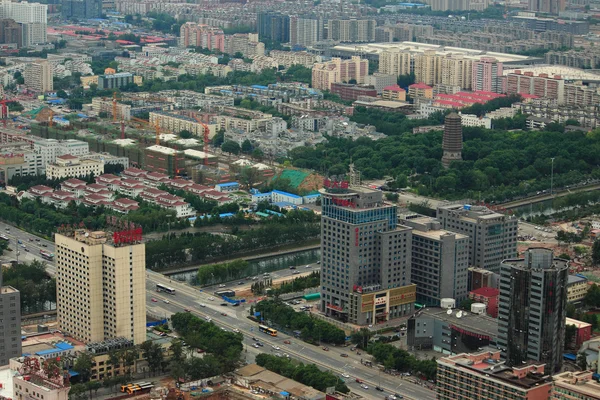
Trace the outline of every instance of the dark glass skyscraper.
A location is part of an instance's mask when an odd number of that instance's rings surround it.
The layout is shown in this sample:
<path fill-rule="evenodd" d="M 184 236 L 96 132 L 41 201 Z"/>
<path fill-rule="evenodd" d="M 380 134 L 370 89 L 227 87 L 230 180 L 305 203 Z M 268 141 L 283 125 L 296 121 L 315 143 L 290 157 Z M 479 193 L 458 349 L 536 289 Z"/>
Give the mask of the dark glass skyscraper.
<path fill-rule="evenodd" d="M 498 322 L 499 337 L 497 343 L 507 361 L 508 365 L 518 367 L 528 360 L 535 360 L 546 364 L 546 372 L 551 374 L 560 371 L 562 364 L 564 344 L 568 273 L 568 261 L 554 257 L 551 249 L 541 248 L 530 248 L 525 253 L 523 259 L 506 259 L 501 265 L 501 273 Z"/>
<path fill-rule="evenodd" d="M 281 14 L 274 12 L 263 12 L 257 14 L 257 25 L 259 37 L 260 40 L 269 39 L 277 42 L 286 43 L 290 42 L 290 16 Z"/>

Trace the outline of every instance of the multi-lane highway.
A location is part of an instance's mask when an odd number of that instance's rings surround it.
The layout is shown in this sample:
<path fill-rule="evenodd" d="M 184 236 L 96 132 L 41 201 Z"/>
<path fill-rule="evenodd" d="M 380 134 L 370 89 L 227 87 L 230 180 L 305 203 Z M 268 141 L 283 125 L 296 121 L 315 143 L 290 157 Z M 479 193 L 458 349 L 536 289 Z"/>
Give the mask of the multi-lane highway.
<path fill-rule="evenodd" d="M 149 314 L 159 317 L 168 317 L 173 314 L 187 309 L 191 312 L 202 317 L 209 316 L 215 324 L 230 330 L 236 329 L 244 334 L 245 355 L 248 362 L 253 362 L 256 355 L 263 352 L 294 358 L 306 363 L 312 363 L 337 375 L 346 382 L 353 392 L 370 399 L 382 399 L 386 395 L 397 393 L 408 399 L 421 400 L 435 399 L 435 393 L 426 388 L 403 379 L 379 372 L 375 367 L 370 368 L 361 364 L 361 359 L 369 356 L 365 353 L 359 355 L 351 351 L 349 347 L 330 347 L 327 352 L 320 347 L 311 345 L 281 333 L 275 338 L 257 331 L 257 324 L 248 319 L 248 304 L 237 307 L 222 306 L 219 298 L 213 295 L 214 291 L 220 289 L 217 285 L 200 290 L 151 270 L 147 270 L 146 291 L 147 309 Z M 26 252 L 20 247 L 19 261 L 30 261 L 40 259 L 39 250 L 44 249 L 54 253 L 54 244 L 44 239 L 39 239 L 28 233 L 0 222 L 0 230 L 11 239 L 12 252 L 6 252 L 2 259 L 6 261 L 16 259 L 17 240 L 21 240 L 30 251 Z M 156 292 L 157 282 L 176 289 L 176 295 L 172 296 L 165 293 Z M 271 273 L 272 278 L 293 276 L 291 269 Z M 312 263 L 312 267 L 298 266 L 297 271 L 304 273 L 317 269 L 317 265 Z M 47 271 L 53 275 L 57 272 L 53 263 L 47 263 Z M 265 346 L 258 349 L 251 346 L 255 343 L 252 337 L 260 340 Z M 237 281 L 227 284 L 225 288 L 241 288 Z M 356 381 L 357 377 L 369 387 L 366 391 Z M 375 391 L 375 386 L 381 386 L 386 392 Z M 292 343 L 285 344 L 286 339 Z M 345 353 L 349 357 L 341 357 Z"/>

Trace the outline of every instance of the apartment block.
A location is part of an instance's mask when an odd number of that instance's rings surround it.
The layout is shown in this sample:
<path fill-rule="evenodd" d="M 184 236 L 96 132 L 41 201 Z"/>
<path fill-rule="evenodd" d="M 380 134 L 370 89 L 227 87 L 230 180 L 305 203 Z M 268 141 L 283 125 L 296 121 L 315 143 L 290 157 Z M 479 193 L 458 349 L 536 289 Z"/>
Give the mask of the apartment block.
<path fill-rule="evenodd" d="M 367 75 L 365 78 L 365 84 L 369 85 L 374 87 L 378 94 L 383 94 L 384 88 L 390 86 L 397 85 L 397 76 L 395 75 L 387 74 L 376 72 L 371 75 Z"/>
<path fill-rule="evenodd" d="M 95 177 L 104 173 L 104 162 L 95 160 L 86 159 L 82 160 L 79 157 L 68 154 L 67 154 L 56 157 L 56 162 L 46 166 L 46 174 L 49 179 L 60 179 L 72 177 L 84 177 L 94 173 Z"/>
<path fill-rule="evenodd" d="M 120 72 L 122 73 L 117 73 L 105 75 L 100 75 L 98 78 L 98 89 L 112 89 L 119 88 L 135 83 L 133 74 L 125 72 Z"/>
<path fill-rule="evenodd" d="M 55 251 L 57 271 L 57 312 L 60 330 L 86 343 L 102 341 L 113 338 L 126 338 L 138 345 L 146 340 L 145 270 L 145 246 L 141 241 L 141 230 L 133 229 L 114 233 L 111 237 L 108 233 L 100 231 L 91 232 L 85 229 L 77 229 L 73 231 L 64 230 L 55 234 Z"/>
<path fill-rule="evenodd" d="M 462 55 L 449 55 L 442 58 L 440 67 L 441 71 L 441 77 L 440 81 L 435 83 L 440 83 L 444 85 L 455 86 L 464 89 L 470 89 L 472 85 L 472 79 L 473 71 L 472 73 L 473 60 L 465 57 Z"/>
<path fill-rule="evenodd" d="M 25 69 L 23 76 L 25 81 L 25 85 L 33 91 L 41 93 L 47 92 L 53 90 L 53 78 L 52 67 L 50 63 L 46 61 L 36 61 L 29 64 Z"/>
<path fill-rule="evenodd" d="M 406 91 L 402 88 L 397 85 L 392 85 L 383 88 L 382 97 L 382 99 L 386 100 L 397 101 L 406 101 Z"/>
<path fill-rule="evenodd" d="M 179 43 L 180 47 L 197 47 L 224 52 L 225 50 L 225 36 L 222 29 L 192 22 L 185 22 L 180 28 L 180 34 Z"/>
<path fill-rule="evenodd" d="M 9 19 L 0 19 L 0 44 L 15 44 L 17 48 L 21 48 L 23 44 L 22 30 L 22 26 L 12 19 L 8 18 Z"/>
<path fill-rule="evenodd" d="M 2 286 L 2 273 L 0 270 L 0 319 L 2 322 L 0 325 L 0 366 L 4 366 L 8 365 L 11 358 L 22 356 L 21 321 L 21 313 L 20 292 L 11 286 Z"/>
<path fill-rule="evenodd" d="M 411 61 L 412 57 L 410 52 L 395 48 L 383 51 L 379 55 L 379 72 L 381 73 L 395 76 L 406 75 L 410 74 L 412 71 Z"/>
<path fill-rule="evenodd" d="M 346 20 L 334 19 L 329 19 L 328 24 L 327 39 L 342 42 L 350 42 L 354 43 L 359 42 L 371 42 L 375 41 L 375 28 L 377 24 L 376 20 L 372 19 L 350 19 Z"/>
<path fill-rule="evenodd" d="M 472 78 L 471 89 L 474 91 L 484 91 L 498 93 L 504 93 L 502 81 L 503 72 L 503 64 L 493 57 L 484 57 L 477 61 L 473 61 L 472 72 Z"/>
<path fill-rule="evenodd" d="M 290 16 L 271 11 L 266 11 L 257 13 L 257 22 L 258 34 L 260 39 L 270 39 L 277 42 L 286 43 L 290 42 Z"/>
<path fill-rule="evenodd" d="M 99 97 L 95 97 L 92 99 L 91 110 L 97 113 L 105 113 L 112 118 L 114 104 L 112 100 L 107 100 Z M 127 121 L 131 120 L 131 105 L 117 102 L 115 107 L 116 111 L 116 121 Z"/>
<path fill-rule="evenodd" d="M 582 400 L 596 400 L 600 398 L 600 383 L 594 379 L 594 371 L 577 371 L 575 372 L 564 372 L 553 376 L 553 385 L 550 398 L 553 400 L 571 400 L 575 399 Z"/>
<path fill-rule="evenodd" d="M 565 98 L 565 83 L 560 75 L 549 76 L 548 74 L 540 74 L 536 76 L 531 72 L 526 72 L 522 73 L 520 70 L 516 70 L 506 76 L 506 94 L 517 94 L 534 95 L 543 98 L 556 99 L 559 104 L 564 104 Z"/>
<path fill-rule="evenodd" d="M 433 88 L 430 86 L 422 82 L 409 85 L 408 90 L 408 94 L 412 99 L 421 98 L 429 99 L 433 99 Z"/>
<path fill-rule="evenodd" d="M 72 18 L 80 20 L 92 19 L 97 18 L 101 18 L 102 14 L 103 0 L 62 0 L 61 5 L 61 11 L 62 17 L 67 19 Z"/>
<path fill-rule="evenodd" d="M 441 223 L 443 229 L 464 234 L 470 237 L 470 266 L 486 269 L 496 273 L 500 271 L 500 265 L 503 260 L 515 257 L 517 253 L 517 218 L 493 212 L 485 207 L 453 204 L 439 206 L 437 210 L 437 218 Z"/>
<path fill-rule="evenodd" d="M 417 41 L 425 37 L 433 36 L 433 26 L 429 25 L 420 25 L 404 23 L 397 23 L 399 24 L 380 26 L 375 28 L 375 42 L 392 42 L 396 41 L 400 42 L 409 41 Z"/>
<path fill-rule="evenodd" d="M 322 33 L 321 22 L 316 19 L 301 18 L 295 16 L 290 18 L 290 44 L 293 45 L 310 46 L 322 39 Z"/>
<path fill-rule="evenodd" d="M 569 275 L 567 285 L 567 302 L 574 304 L 580 304 L 585 297 L 589 288 L 588 280 L 585 276 L 577 274 L 578 275 Z"/>
<path fill-rule="evenodd" d="M 11 19 L 22 25 L 22 40 L 24 48 L 37 44 L 42 44 L 47 42 L 47 23 L 48 5 L 37 3 L 30 3 L 26 1 L 20 2 L 2 1 L 0 4 L 0 19 Z"/>
<path fill-rule="evenodd" d="M 600 92 L 599 88 L 576 84 L 564 84 L 564 104 L 571 106 L 595 106 L 600 104 Z"/>
<path fill-rule="evenodd" d="M 263 117 L 247 119 L 242 117 L 236 117 L 225 115 L 218 115 L 213 118 L 218 130 L 222 129 L 226 130 L 237 130 L 242 131 L 248 134 L 254 131 L 259 130 L 265 130 L 268 121 L 269 121 L 273 118 L 269 115 L 266 115 Z"/>
<path fill-rule="evenodd" d="M 334 58 L 330 61 L 321 63 L 314 64 L 312 71 L 312 87 L 316 89 L 326 90 L 330 90 L 333 83 L 341 83 L 348 82 L 353 79 L 359 84 L 364 83 L 365 78 L 368 74 L 368 60 L 353 55 L 350 60 L 343 60 L 340 58 Z"/>
<path fill-rule="evenodd" d="M 518 366 L 531 360 L 546 364 L 547 372 L 551 374 L 560 371 L 563 361 L 566 315 L 568 270 L 568 261 L 554 257 L 552 249 L 540 248 L 530 248 L 524 252 L 524 258 L 508 258 L 501 263 L 501 271 L 498 319 L 498 336 L 497 345 L 508 365 Z"/>
<path fill-rule="evenodd" d="M 326 180 L 324 189 L 320 190 L 322 202 L 321 249 L 322 258 L 321 283 L 321 308 L 326 315 L 340 320 L 360 325 L 369 325 L 407 316 L 413 313 L 416 287 L 411 282 L 411 228 L 398 226 L 397 217 L 397 208 L 393 205 L 384 203 L 381 191 L 350 185 L 346 182 L 333 182 Z"/>
<path fill-rule="evenodd" d="M 235 55 L 237 53 L 241 53 L 243 57 L 251 58 L 253 56 L 264 56 L 265 52 L 265 47 L 264 43 L 260 42 L 256 33 L 250 33 L 246 34 L 240 34 L 226 35 L 224 41 L 224 52 L 231 55 Z"/>
<path fill-rule="evenodd" d="M 441 70 L 442 66 L 441 61 L 443 57 L 434 50 L 427 50 L 422 53 L 413 55 L 414 66 L 413 71 L 415 75 L 415 81 L 424 83 L 428 85 L 434 85 L 441 82 Z"/>
<path fill-rule="evenodd" d="M 467 272 L 469 264 L 469 237 L 462 234 L 443 230 L 439 221 L 428 217 L 421 217 L 417 218 L 407 218 L 399 222 L 412 228 L 411 282 L 417 285 L 417 302 L 426 306 L 440 306 L 441 298 L 452 298 L 459 302 L 467 298 L 468 293 L 467 280 Z"/>
<path fill-rule="evenodd" d="M 353 101 L 357 100 L 359 96 L 377 97 L 377 92 L 375 88 L 371 86 L 366 86 L 356 85 L 341 83 L 333 83 L 331 86 L 331 93 L 339 96 L 343 100 L 349 101 Z"/>
<path fill-rule="evenodd" d="M 479 353 L 469 354 L 465 353 L 444 357 L 437 360 L 438 367 L 437 378 L 437 399 L 442 400 L 461 400 L 488 399 L 492 395 L 494 399 L 503 400 L 547 400 L 552 387 L 552 379 L 545 372 L 544 364 L 526 364 L 510 367 L 500 360 L 500 351 L 488 351 Z"/>
<path fill-rule="evenodd" d="M 184 130 L 188 131 L 196 136 L 203 137 L 204 135 L 204 126 L 197 121 L 196 119 L 183 115 L 176 114 L 163 111 L 153 111 L 149 113 L 149 121 L 151 126 L 159 126 L 163 132 L 167 132 L 178 133 Z M 209 138 L 212 138 L 216 133 L 216 125 L 212 124 L 208 125 L 209 131 Z"/>

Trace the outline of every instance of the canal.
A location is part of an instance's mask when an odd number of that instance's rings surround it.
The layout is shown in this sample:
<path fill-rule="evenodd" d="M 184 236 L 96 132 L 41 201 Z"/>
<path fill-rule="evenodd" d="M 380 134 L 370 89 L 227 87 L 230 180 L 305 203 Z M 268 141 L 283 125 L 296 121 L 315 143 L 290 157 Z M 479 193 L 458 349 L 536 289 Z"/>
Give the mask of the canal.
<path fill-rule="evenodd" d="M 321 251 L 317 248 L 293 253 L 262 258 L 257 258 L 249 261 L 248 267 L 243 275 L 246 276 L 256 276 L 268 272 L 272 272 L 287 269 L 291 266 L 298 266 L 316 263 L 320 259 Z M 189 271 L 171 275 L 169 278 L 187 282 L 193 285 L 196 285 L 196 271 Z"/>

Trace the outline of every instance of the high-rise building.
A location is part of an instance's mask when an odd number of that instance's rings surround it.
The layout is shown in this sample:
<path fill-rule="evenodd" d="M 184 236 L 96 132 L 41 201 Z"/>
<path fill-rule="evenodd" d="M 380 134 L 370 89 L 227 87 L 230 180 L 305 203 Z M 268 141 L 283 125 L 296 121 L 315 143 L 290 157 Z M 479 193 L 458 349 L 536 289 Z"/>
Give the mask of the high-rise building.
<path fill-rule="evenodd" d="M 241 53 L 243 57 L 262 56 L 265 54 L 265 44 L 258 41 L 258 34 L 254 33 L 250 33 L 248 34 L 240 34 L 226 35 L 224 44 L 225 48 L 224 52 L 231 55 L 235 55 L 237 53 Z"/>
<path fill-rule="evenodd" d="M 562 366 L 565 331 L 568 272 L 568 261 L 554 257 L 552 249 L 540 248 L 529 248 L 522 259 L 513 258 L 504 260 L 501 265 L 500 291 L 498 317 L 498 337 L 497 344 L 508 364 L 517 367 L 530 360 L 534 360 L 546 364 L 546 371 L 551 374 L 560 371 Z"/>
<path fill-rule="evenodd" d="M 470 237 L 470 261 L 470 266 L 481 268 L 498 273 L 500 269 L 500 265 L 503 260 L 517 256 L 517 227 L 518 221 L 515 217 L 497 213 L 490 210 L 485 207 L 453 204 L 439 206 L 437 210 L 437 218 L 441 223 L 443 229 L 464 234 Z"/>
<path fill-rule="evenodd" d="M 48 5 L 37 3 L 28 3 L 27 1 L 17 2 L 12 2 L 8 0 L 2 0 L 0 3 L 0 19 L 11 19 L 22 25 L 22 43 L 24 47 L 47 42 L 47 36 L 46 32 L 47 24 L 47 13 Z"/>
<path fill-rule="evenodd" d="M 24 71 L 23 77 L 25 85 L 32 90 L 38 92 L 47 92 L 53 90 L 53 80 L 52 65 L 47 61 L 36 61 L 30 63 Z"/>
<path fill-rule="evenodd" d="M 362 59 L 358 56 L 352 56 L 351 60 L 343 60 L 340 58 L 332 58 L 331 61 L 320 63 L 315 63 L 312 70 L 312 87 L 316 89 L 325 90 L 330 90 L 333 83 L 346 83 L 353 79 L 359 84 L 364 83 L 365 78 L 368 74 L 368 60 Z"/>
<path fill-rule="evenodd" d="M 128 85 L 134 83 L 134 78 L 133 74 L 125 72 L 120 72 L 122 73 L 117 73 L 101 75 L 98 78 L 98 89 L 107 89 L 120 88 Z"/>
<path fill-rule="evenodd" d="M 443 150 L 442 164 L 447 169 L 453 161 L 462 160 L 462 144 L 463 140 L 462 133 L 462 127 L 461 116 L 455 112 L 448 114 L 445 118 L 443 140 L 442 146 Z"/>
<path fill-rule="evenodd" d="M 260 40 L 269 39 L 277 42 L 286 43 L 290 42 L 290 16 L 270 11 L 265 12 L 261 12 L 257 14 L 257 27 Z"/>
<path fill-rule="evenodd" d="M 415 81 L 427 84 L 428 85 L 433 85 L 441 83 L 441 62 L 442 56 L 434 50 L 427 50 L 422 53 L 413 55 L 413 71 L 415 75 Z"/>
<path fill-rule="evenodd" d="M 316 19 L 311 19 L 296 17 L 290 17 L 290 44 L 295 45 L 310 46 L 322 39 L 322 35 L 320 35 L 320 28 L 319 30 L 320 21 Z"/>
<path fill-rule="evenodd" d="M 320 190 L 322 201 L 321 250 L 322 257 L 321 272 L 321 308 L 328 316 L 359 325 L 375 324 L 413 314 L 416 286 L 411 283 L 411 228 L 398 226 L 396 206 L 384 203 L 381 191 L 370 189 L 356 185 L 350 185 L 346 182 L 333 182 L 326 180 L 324 189 Z"/>
<path fill-rule="evenodd" d="M 0 43 L 5 44 L 15 44 L 18 48 L 22 47 L 23 41 L 23 33 L 22 26 L 12 19 L 0 19 Z"/>
<path fill-rule="evenodd" d="M 61 13 L 64 18 L 71 19 L 69 18 L 81 20 L 97 18 L 101 18 L 103 9 L 103 0 L 61 0 Z"/>
<path fill-rule="evenodd" d="M 507 94 L 521 94 L 534 95 L 541 97 L 557 100 L 558 104 L 563 104 L 565 100 L 565 82 L 560 75 L 550 76 L 544 73 L 534 77 L 533 72 L 523 72 L 520 70 L 516 70 L 512 73 L 509 73 L 506 77 L 506 90 Z"/>
<path fill-rule="evenodd" d="M 0 366 L 4 366 L 8 365 L 11 358 L 22 356 L 21 323 L 21 313 L 20 292 L 11 286 L 2 286 L 2 272 L 0 268 L 0 361 Z"/>
<path fill-rule="evenodd" d="M 543 364 L 526 364 L 510 367 L 500 360 L 500 351 L 485 351 L 480 353 L 470 354 L 465 353 L 443 357 L 437 360 L 438 367 L 437 374 L 437 400 L 467 400 L 482 399 L 511 400 L 549 400 L 548 396 L 552 388 L 552 381 L 548 375 Z"/>
<path fill-rule="evenodd" d="M 332 19 L 328 21 L 327 39 L 342 42 L 350 42 L 354 43 L 359 42 L 371 42 L 375 41 L 375 28 L 377 25 L 376 20 L 372 19 L 359 19 L 361 20 L 354 19 L 344 20 Z"/>
<path fill-rule="evenodd" d="M 472 68 L 472 91 L 484 91 L 498 93 L 503 93 L 504 91 L 502 86 L 503 64 L 493 57 L 483 57 L 478 61 L 474 61 Z"/>
<path fill-rule="evenodd" d="M 443 230 L 439 221 L 428 217 L 408 218 L 400 222 L 412 228 L 412 235 L 411 282 L 417 285 L 417 302 L 429 306 L 440 306 L 441 298 L 452 298 L 459 302 L 466 299 L 468 294 L 467 279 L 467 272 L 469 264 L 469 237 L 462 234 Z"/>
<path fill-rule="evenodd" d="M 566 0 L 528 0 L 528 7 L 529 11 L 539 12 L 549 14 L 553 14 L 557 15 L 560 12 L 565 11 L 566 4 Z"/>
<path fill-rule="evenodd" d="M 456 55 L 448 55 L 442 58 L 440 68 L 441 76 L 440 83 L 444 85 L 455 86 L 465 89 L 470 89 L 472 82 L 472 70 L 473 60 L 465 57 L 460 54 Z"/>
<path fill-rule="evenodd" d="M 396 48 L 392 48 L 381 52 L 379 55 L 379 72 L 396 76 L 411 74 L 411 56 L 410 52 L 401 50 Z"/>
<path fill-rule="evenodd" d="M 213 50 L 217 50 L 221 52 L 225 52 L 225 36 L 223 30 L 219 28 L 193 22 L 186 22 L 180 26 L 180 32 L 179 45 L 182 47 L 198 47 Z"/>
<path fill-rule="evenodd" d="M 145 246 L 141 241 L 141 230 L 137 231 L 135 229 L 114 233 L 111 239 L 107 233 L 99 231 L 91 232 L 85 229 L 76 229 L 72 231 L 65 230 L 55 234 L 55 249 L 57 272 L 57 308 L 59 325 L 61 330 L 84 342 L 97 342 L 112 338 L 122 337 L 131 340 L 137 345 L 145 340 L 145 279 Z"/>

